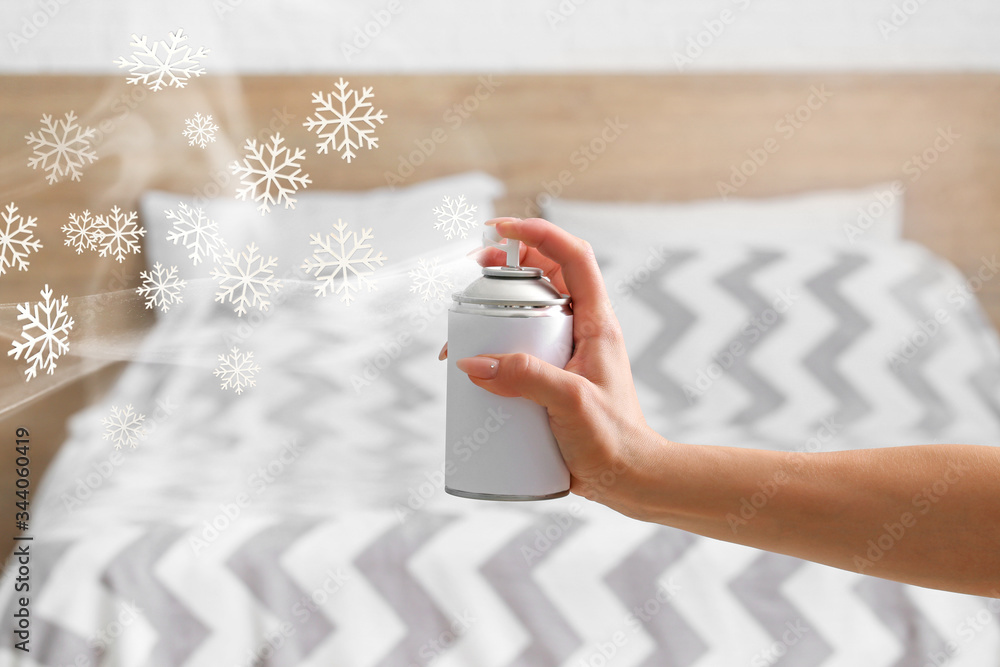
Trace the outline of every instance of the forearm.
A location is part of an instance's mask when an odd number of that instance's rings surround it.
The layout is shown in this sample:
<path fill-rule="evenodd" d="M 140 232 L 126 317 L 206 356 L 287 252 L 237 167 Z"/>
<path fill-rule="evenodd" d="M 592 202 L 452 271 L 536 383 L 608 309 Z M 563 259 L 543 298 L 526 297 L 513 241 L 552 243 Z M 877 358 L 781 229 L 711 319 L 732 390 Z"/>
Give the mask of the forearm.
<path fill-rule="evenodd" d="M 677 527 L 706 536 L 795 556 L 849 570 L 923 586 L 1000 597 L 1000 448 L 959 445 L 900 447 L 810 454 L 676 444 L 652 434 L 646 446 L 632 450 L 632 460 L 622 461 L 623 474 L 602 493 L 611 506 L 635 518 Z"/>

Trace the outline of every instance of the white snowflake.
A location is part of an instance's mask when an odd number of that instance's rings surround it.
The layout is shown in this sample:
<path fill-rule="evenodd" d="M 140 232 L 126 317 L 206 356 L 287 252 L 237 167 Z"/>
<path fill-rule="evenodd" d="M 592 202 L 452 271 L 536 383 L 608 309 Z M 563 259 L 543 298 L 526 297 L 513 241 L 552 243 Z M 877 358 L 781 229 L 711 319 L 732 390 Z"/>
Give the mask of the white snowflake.
<path fill-rule="evenodd" d="M 382 110 L 375 111 L 368 100 L 373 97 L 373 87 L 363 87 L 360 96 L 357 91 L 348 88 L 349 83 L 342 78 L 335 85 L 336 90 L 325 95 L 321 92 L 313 93 L 312 100 L 316 107 L 316 116 L 308 116 L 303 126 L 314 132 L 323 140 L 316 144 L 319 154 L 326 154 L 332 149 L 341 153 L 341 157 L 349 163 L 356 156 L 355 149 L 365 148 L 370 149 L 378 147 L 378 139 L 374 134 L 376 124 L 382 124 L 387 116 Z"/>
<path fill-rule="evenodd" d="M 95 130 L 90 127 L 82 127 L 78 124 L 75 112 L 70 111 L 64 114 L 64 120 L 53 120 L 53 116 L 44 113 L 41 119 L 42 126 L 37 134 L 33 132 L 25 136 L 29 146 L 33 148 L 33 155 L 28 161 L 28 166 L 35 169 L 41 166 L 48 174 L 46 179 L 50 184 L 58 181 L 60 177 L 69 175 L 73 181 L 80 181 L 82 166 L 97 161 L 97 155 L 90 146 Z"/>
<path fill-rule="evenodd" d="M 246 388 L 256 386 L 254 377 L 260 370 L 260 366 L 253 362 L 253 352 L 241 353 L 238 348 L 234 346 L 229 354 L 219 355 L 220 366 L 214 370 L 214 376 L 222 378 L 221 389 L 233 389 L 237 394 L 241 394 Z"/>
<path fill-rule="evenodd" d="M 15 268 L 27 272 L 29 265 L 28 255 L 32 252 L 36 252 L 42 248 L 40 241 L 34 238 L 32 230 L 36 226 L 37 218 L 30 216 L 25 217 L 17 213 L 17 207 L 12 201 L 0 216 L 4 224 L 0 229 L 0 277 L 5 273 L 6 268 Z"/>
<path fill-rule="evenodd" d="M 214 143 L 216 140 L 216 133 L 220 127 L 214 123 L 212 115 L 202 116 L 199 111 L 194 117 L 185 120 L 185 124 L 186 128 L 182 134 L 189 139 L 189 146 L 197 145 L 202 149 L 206 148 L 208 143 Z"/>
<path fill-rule="evenodd" d="M 375 289 L 375 284 L 368 279 L 374 273 L 376 266 L 381 266 L 387 258 L 380 252 L 375 256 L 369 241 L 375 237 L 371 228 L 363 228 L 360 236 L 355 232 L 347 232 L 347 224 L 339 220 L 333 225 L 335 232 L 324 235 L 320 233 L 310 234 L 310 244 L 319 248 L 300 266 L 309 275 L 314 275 L 319 284 L 315 286 L 316 296 L 326 296 L 328 288 L 331 294 L 340 293 L 342 301 L 349 305 L 354 297 L 353 292 L 357 292 L 364 283 L 370 292 Z"/>
<path fill-rule="evenodd" d="M 52 291 L 47 284 L 41 292 L 42 300 L 34 303 L 27 302 L 16 305 L 19 313 L 17 321 L 25 321 L 21 334 L 23 341 L 14 340 L 8 355 L 20 360 L 22 352 L 30 366 L 25 372 L 27 382 L 35 377 L 40 369 L 46 370 L 48 374 L 54 373 L 57 359 L 69 350 L 68 335 L 74 324 L 73 319 L 67 315 L 68 298 L 64 296 L 56 300 L 52 300 Z"/>
<path fill-rule="evenodd" d="M 143 424 L 146 416 L 133 411 L 133 407 L 130 403 L 123 408 L 112 405 L 109 417 L 102 418 L 102 423 L 105 427 L 103 439 L 112 441 L 116 449 L 120 449 L 126 445 L 135 448 L 139 440 L 147 436 Z"/>
<path fill-rule="evenodd" d="M 98 217 L 99 228 L 102 236 L 98 242 L 101 258 L 112 254 L 118 262 L 123 262 L 126 254 L 142 252 L 138 240 L 147 232 L 136 222 L 137 214 L 134 210 L 124 214 L 119 207 L 114 206 L 110 214 Z"/>
<path fill-rule="evenodd" d="M 165 211 L 167 219 L 173 221 L 173 226 L 166 239 L 176 244 L 180 244 L 192 252 L 189 257 L 196 266 L 205 258 L 217 261 L 223 253 L 224 244 L 220 236 L 217 223 L 207 217 L 201 208 L 187 206 L 184 202 L 179 202 L 177 211 L 169 210 Z"/>
<path fill-rule="evenodd" d="M 240 176 L 243 187 L 237 191 L 237 199 L 246 200 L 249 195 L 252 201 L 260 202 L 258 209 L 262 215 L 270 211 L 270 205 L 284 203 L 285 208 L 294 208 L 295 199 L 290 196 L 300 188 L 304 189 L 311 181 L 308 174 L 301 174 L 302 169 L 299 162 L 305 155 L 304 149 L 297 149 L 292 153 L 284 146 L 279 132 L 271 137 L 269 145 L 263 143 L 258 146 L 256 139 L 248 139 L 245 145 L 246 154 L 242 165 L 236 160 L 230 166 L 233 173 Z"/>
<path fill-rule="evenodd" d="M 122 56 L 113 62 L 121 68 L 129 68 L 130 74 L 126 79 L 129 84 L 145 84 L 154 92 L 170 86 L 184 88 L 190 78 L 200 76 L 206 72 L 197 61 L 208 54 L 209 50 L 201 47 L 193 54 L 191 47 L 183 44 L 188 39 L 180 28 L 175 33 L 169 33 L 169 41 L 156 41 L 150 45 L 146 36 L 139 37 L 133 33 L 129 46 L 135 49 L 130 59 Z"/>
<path fill-rule="evenodd" d="M 105 235 L 101 230 L 103 223 L 99 217 L 92 218 L 89 210 L 84 210 L 82 214 L 78 215 L 74 213 L 69 213 L 69 223 L 62 226 L 62 231 L 66 234 L 65 245 L 75 248 L 77 254 L 81 254 L 85 250 L 97 250 L 98 245 Z"/>
<path fill-rule="evenodd" d="M 178 277 L 178 266 L 172 266 L 168 269 L 156 262 L 151 272 L 141 271 L 140 276 L 143 281 L 142 285 L 135 289 L 138 294 L 146 297 L 146 309 L 159 307 L 162 312 L 167 312 L 170 306 L 182 302 L 181 290 L 185 289 L 186 281 Z"/>
<path fill-rule="evenodd" d="M 216 301 L 222 303 L 229 302 L 235 304 L 235 313 L 240 316 L 247 312 L 248 307 L 257 307 L 261 310 L 267 310 L 270 304 L 269 295 L 281 287 L 280 281 L 274 277 L 273 269 L 277 263 L 276 257 L 269 257 L 266 262 L 258 253 L 258 249 L 255 243 L 250 243 L 244 252 L 236 254 L 231 250 L 227 250 L 225 258 L 211 273 L 212 277 L 219 281 L 221 289 L 216 293 Z"/>
<path fill-rule="evenodd" d="M 418 263 L 418 267 L 409 271 L 409 275 L 413 281 L 409 291 L 419 293 L 424 301 L 441 298 L 446 295 L 448 290 L 453 287 L 449 276 L 439 265 L 439 258 L 435 258 L 429 262 L 421 258 Z"/>
<path fill-rule="evenodd" d="M 438 220 L 434 225 L 434 229 L 443 229 L 447 240 L 456 235 L 465 238 L 470 230 L 478 224 L 473 216 L 477 209 L 477 206 L 466 204 L 464 195 L 454 199 L 445 195 L 442 206 L 432 209 Z"/>

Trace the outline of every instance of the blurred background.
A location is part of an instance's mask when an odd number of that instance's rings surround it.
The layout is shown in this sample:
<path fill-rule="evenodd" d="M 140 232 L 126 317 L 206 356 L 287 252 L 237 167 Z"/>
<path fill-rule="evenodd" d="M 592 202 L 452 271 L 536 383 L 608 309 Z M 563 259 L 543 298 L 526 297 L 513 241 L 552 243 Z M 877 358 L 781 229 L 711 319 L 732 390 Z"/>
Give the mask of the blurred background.
<path fill-rule="evenodd" d="M 45 649 L 27 664 L 221 664 L 597 664 L 611 641 L 617 664 L 994 665 L 1000 652 L 1000 615 L 983 600 L 908 587 L 636 523 L 574 498 L 513 508 L 454 501 L 441 491 L 444 369 L 436 360 L 451 292 L 476 276 L 464 254 L 479 243 L 479 225 L 494 214 L 547 217 L 593 243 L 626 336 L 646 419 L 675 440 L 805 451 L 938 442 L 997 443 L 1000 436 L 1000 264 L 1000 5 L 990 2 L 737 0 L 686 2 L 568 0 L 462 3 L 397 0 L 354 2 L 8 0 L 0 17 L 0 185 L 8 235 L 21 216 L 35 219 L 30 265 L 0 264 L 0 338 L 17 344 L 25 324 L 17 305 L 65 296 L 74 324 L 54 372 L 27 378 L 24 356 L 0 356 L 0 434 L 9 441 L 18 426 L 31 430 L 32 523 L 38 551 L 37 637 Z M 339 219 L 386 256 L 350 305 L 338 296 L 319 297 L 303 265 Z M 241 315 L 216 294 L 222 250 L 250 244 L 275 259 L 283 287 Z M 295 206 L 258 207 L 269 186 L 238 198 L 248 141 L 275 146 L 278 135 L 310 180 L 292 193 Z M 385 117 L 366 121 L 350 161 L 341 147 L 318 151 L 316 95 L 340 87 Z M 88 216 L 110 220 L 114 207 L 133 219 L 136 246 L 126 251 L 74 245 L 67 229 Z M 79 177 L 46 169 L 45 123 L 74 120 L 86 133 Z M 162 58 L 171 42 L 204 69 L 154 91 L 156 62 L 141 54 L 140 38 Z M 261 375 L 239 395 L 218 380 L 219 363 L 234 348 L 253 349 Z M 152 307 L 141 290 L 158 263 L 185 281 L 182 302 Z M 192 263 L 193 246 L 177 231 L 200 214 L 218 235 L 218 254 Z M 550 524 L 559 527 L 541 568 L 519 556 Z M 217 515 L 243 493 L 253 499 L 240 522 Z M 13 502 L 0 507 L 0 535 L 18 535 Z M 0 459 L 0 489 L 15 489 L 15 457 Z M 142 417 L 130 439 L 117 430 L 125 407 Z M 189 133 L 196 114 L 215 125 L 201 145 Z M 282 472 L 260 488 L 254 471 L 272 464 Z M 147 609 L 126 625 L 123 600 Z M 800 642 L 785 635 L 797 622 L 808 628 Z M 651 600 L 657 612 L 622 619 Z"/>

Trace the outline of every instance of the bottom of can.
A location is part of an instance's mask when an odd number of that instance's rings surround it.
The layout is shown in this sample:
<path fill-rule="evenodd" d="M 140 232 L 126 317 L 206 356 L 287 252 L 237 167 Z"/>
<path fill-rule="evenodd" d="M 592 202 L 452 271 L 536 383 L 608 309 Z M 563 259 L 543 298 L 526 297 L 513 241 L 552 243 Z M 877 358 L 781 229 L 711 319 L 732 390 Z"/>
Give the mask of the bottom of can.
<path fill-rule="evenodd" d="M 559 498 L 568 495 L 569 489 L 545 495 L 514 495 L 470 492 L 453 489 L 445 486 L 445 492 L 455 496 L 473 499 L 500 501 L 533 501 Z"/>

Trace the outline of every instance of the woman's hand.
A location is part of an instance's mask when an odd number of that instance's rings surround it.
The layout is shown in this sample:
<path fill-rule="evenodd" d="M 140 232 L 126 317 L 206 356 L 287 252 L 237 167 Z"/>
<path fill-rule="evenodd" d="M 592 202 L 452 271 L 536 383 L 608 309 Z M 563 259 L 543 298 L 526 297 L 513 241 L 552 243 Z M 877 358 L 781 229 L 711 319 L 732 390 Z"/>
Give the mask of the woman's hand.
<path fill-rule="evenodd" d="M 563 370 L 526 354 L 481 355 L 458 360 L 457 365 L 477 385 L 501 397 L 526 397 L 546 408 L 551 427 L 572 477 L 570 490 L 629 514 L 626 477 L 640 463 L 649 447 L 660 437 L 650 430 L 641 412 L 620 327 L 608 299 L 591 245 L 542 219 L 498 218 L 485 224 L 496 226 L 500 236 L 521 241 L 521 265 L 540 267 L 559 290 L 572 296 L 574 353 Z M 505 264 L 505 252 L 492 247 L 479 252 L 478 261 L 485 266 Z"/>

